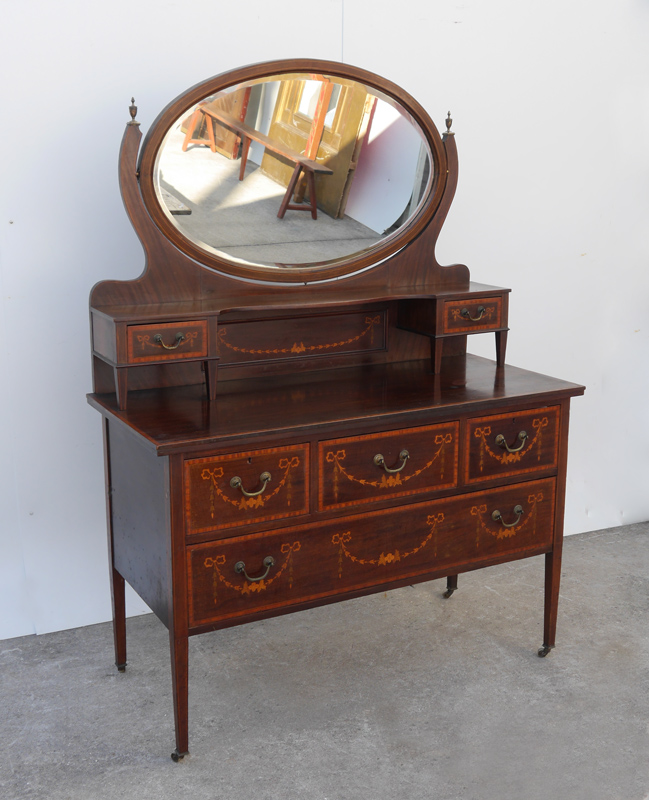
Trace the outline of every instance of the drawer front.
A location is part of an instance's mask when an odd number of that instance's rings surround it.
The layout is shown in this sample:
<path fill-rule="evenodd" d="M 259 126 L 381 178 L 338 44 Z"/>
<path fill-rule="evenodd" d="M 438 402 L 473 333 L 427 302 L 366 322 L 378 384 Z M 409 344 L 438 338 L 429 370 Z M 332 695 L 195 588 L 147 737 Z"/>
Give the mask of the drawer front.
<path fill-rule="evenodd" d="M 559 406 L 539 409 L 504 415 L 492 416 L 470 420 L 467 425 L 466 455 L 464 480 L 467 485 L 504 476 L 516 476 L 557 467 L 558 456 Z"/>
<path fill-rule="evenodd" d="M 317 315 L 293 316 L 289 319 L 259 320 L 220 324 L 218 333 L 220 364 L 229 364 L 287 359 L 302 360 L 318 356 L 378 351 L 386 349 L 387 331 L 387 313 L 385 309 L 378 308 L 362 312 L 351 312 L 332 315 Z"/>
<path fill-rule="evenodd" d="M 380 500 L 389 499 L 431 490 L 452 488 L 457 484 L 459 427 L 457 422 L 395 431 L 378 434 L 325 441 L 319 444 L 319 508 L 323 510 Z"/>
<path fill-rule="evenodd" d="M 555 498 L 554 478 L 408 506 L 400 509 L 371 512 L 311 526 L 304 526 L 190 546 L 188 553 L 189 625 L 193 627 L 355 590 L 384 585 L 392 581 L 415 579 L 435 571 L 446 571 L 478 564 L 492 558 L 546 552 L 552 547 Z"/>
<path fill-rule="evenodd" d="M 460 300 L 448 301 L 444 302 L 443 323 L 443 333 L 447 334 L 454 333 L 469 333 L 475 331 L 493 330 L 502 327 L 502 297 L 486 297 L 484 298 L 472 298 L 468 300 Z"/>
<path fill-rule="evenodd" d="M 309 508 L 308 485 L 309 445 L 301 445 L 185 460 L 184 475 L 186 533 L 190 535 L 263 521 L 286 518 L 306 513 Z"/>
<path fill-rule="evenodd" d="M 138 363 L 165 360 L 206 357 L 208 351 L 207 321 L 201 321 L 164 323 L 159 324 L 127 326 L 127 353 L 128 363 Z"/>

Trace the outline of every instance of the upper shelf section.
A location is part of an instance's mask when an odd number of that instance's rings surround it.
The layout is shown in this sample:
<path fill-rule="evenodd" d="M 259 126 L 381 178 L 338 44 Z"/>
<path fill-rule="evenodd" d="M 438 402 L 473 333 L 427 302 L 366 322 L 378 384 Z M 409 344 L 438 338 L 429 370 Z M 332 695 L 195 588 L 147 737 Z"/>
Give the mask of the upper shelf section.
<path fill-rule="evenodd" d="M 100 304 L 93 306 L 93 312 L 107 316 L 116 321 L 129 322 L 138 321 L 144 318 L 151 320 L 165 320 L 173 317 L 187 319 L 203 318 L 207 315 L 218 315 L 250 312 L 269 313 L 283 311 L 294 314 L 299 311 L 325 309 L 336 307 L 355 306 L 401 300 L 433 300 L 450 301 L 460 298 L 471 302 L 472 298 L 500 296 L 509 293 L 510 289 L 472 282 L 466 289 L 459 291 L 447 288 L 434 293 L 412 289 L 401 293 L 397 291 L 387 292 L 384 287 L 357 288 L 341 293 L 339 286 L 328 284 L 307 300 L 296 293 L 277 291 L 272 294 L 259 296 L 248 294 L 225 296 L 209 296 L 201 299 L 174 301 L 160 303 Z"/>
<path fill-rule="evenodd" d="M 400 87 L 367 71 L 334 62 L 299 59 L 253 65 L 211 78 L 174 99 L 157 117 L 143 141 L 133 104 L 120 155 L 120 183 L 127 212 L 147 254 L 147 270 L 137 281 L 103 283 L 94 288 L 91 305 L 154 303 L 245 295 L 266 295 L 279 289 L 285 294 L 314 295 L 323 289 L 341 297 L 340 279 L 344 279 L 345 290 L 371 286 L 401 293 L 467 289 L 470 275 L 463 265 L 440 267 L 435 258 L 435 245 L 457 184 L 457 155 L 450 125 L 442 137 L 424 109 Z"/>

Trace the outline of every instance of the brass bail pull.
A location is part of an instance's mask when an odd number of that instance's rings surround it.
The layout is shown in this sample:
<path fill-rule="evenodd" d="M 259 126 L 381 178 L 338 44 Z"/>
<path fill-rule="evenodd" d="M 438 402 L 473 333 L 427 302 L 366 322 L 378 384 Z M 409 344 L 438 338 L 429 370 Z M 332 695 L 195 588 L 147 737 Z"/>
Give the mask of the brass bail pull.
<path fill-rule="evenodd" d="M 376 466 L 383 467 L 386 473 L 394 474 L 402 471 L 405 466 L 407 460 L 408 460 L 410 456 L 409 451 L 404 449 L 400 452 L 399 457 L 402 462 L 399 467 L 392 469 L 387 467 L 384 456 L 381 453 L 374 456 L 373 462 Z"/>
<path fill-rule="evenodd" d="M 238 476 L 234 476 L 230 481 L 230 486 L 235 489 L 240 489 L 243 495 L 247 497 L 254 497 L 262 494 L 264 491 L 267 485 L 271 480 L 271 474 L 266 471 L 260 474 L 260 481 L 263 483 L 262 488 L 254 492 L 248 492 L 243 487 L 241 478 Z"/>
<path fill-rule="evenodd" d="M 517 447 L 509 447 L 503 434 L 498 434 L 495 439 L 495 444 L 505 449 L 510 453 L 515 453 L 521 451 L 525 445 L 528 435 L 526 431 L 522 430 L 517 434 L 517 439 L 522 443 Z"/>
<path fill-rule="evenodd" d="M 481 304 L 477 309 L 477 316 L 473 317 L 470 312 L 468 308 L 463 308 L 460 313 L 462 317 L 471 321 L 474 322 L 480 321 L 483 317 L 487 309 Z"/>
<path fill-rule="evenodd" d="M 246 579 L 250 582 L 256 582 L 264 580 L 268 575 L 270 570 L 275 564 L 275 559 L 271 556 L 266 556 L 263 561 L 263 566 L 266 568 L 264 573 L 257 577 L 251 577 L 246 573 L 245 562 L 239 561 L 236 563 L 234 569 L 237 574 L 243 574 Z"/>
<path fill-rule="evenodd" d="M 519 523 L 524 511 L 522 505 L 516 505 L 513 510 L 517 517 L 515 521 L 511 523 L 506 523 L 503 518 L 501 512 L 498 510 L 494 510 L 492 514 L 492 519 L 497 522 L 500 521 L 504 528 L 513 528 Z"/>
<path fill-rule="evenodd" d="M 162 335 L 158 333 L 154 337 L 154 341 L 162 347 L 167 350 L 175 350 L 180 346 L 181 342 L 185 340 L 185 334 L 181 332 L 178 332 L 175 337 L 175 344 L 169 345 L 164 343 Z"/>

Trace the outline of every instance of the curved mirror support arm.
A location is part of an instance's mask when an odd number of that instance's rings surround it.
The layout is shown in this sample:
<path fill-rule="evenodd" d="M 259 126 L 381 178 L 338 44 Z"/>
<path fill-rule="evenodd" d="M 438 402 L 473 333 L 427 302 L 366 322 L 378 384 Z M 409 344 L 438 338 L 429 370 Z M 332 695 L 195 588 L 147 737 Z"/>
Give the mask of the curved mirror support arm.
<path fill-rule="evenodd" d="M 441 267 L 435 257 L 435 245 L 455 192 L 458 177 L 457 156 L 454 135 L 448 131 L 441 137 L 425 112 L 413 99 L 393 84 L 363 71 L 331 62 L 298 61 L 257 65 L 206 81 L 172 102 L 159 116 L 144 139 L 134 118 L 127 124 L 120 153 L 120 184 L 125 208 L 146 253 L 147 266 L 139 279 L 97 284 L 91 300 L 98 307 L 117 289 L 121 303 L 192 301 L 202 298 L 238 297 L 243 290 L 241 280 L 254 294 L 263 295 L 279 290 L 290 293 L 299 292 L 305 284 L 335 287 L 342 276 L 350 287 L 367 283 L 369 273 L 373 285 L 400 292 L 405 289 L 432 291 L 442 288 L 465 289 L 470 281 L 466 266 Z M 396 141 L 385 134 L 375 116 L 379 99 L 385 107 L 381 110 L 407 133 L 399 134 L 419 143 L 417 158 L 412 157 L 419 193 L 412 191 L 410 201 L 394 231 L 387 231 L 379 243 L 341 257 L 272 265 L 228 257 L 190 239 L 177 222 L 183 219 L 182 207 L 174 213 L 160 196 L 171 184 L 165 171 L 158 172 L 171 128 L 180 125 L 173 157 L 178 160 L 196 151 L 209 163 L 221 162 L 235 169 L 235 189 L 249 181 L 253 135 L 249 137 L 248 164 L 241 164 L 248 124 L 260 140 L 264 127 L 258 120 L 264 108 L 259 96 L 266 94 L 268 114 L 276 110 L 275 77 L 291 83 L 295 105 L 291 114 L 312 133 L 310 120 L 318 118 L 318 102 L 324 97 L 320 130 L 331 148 L 341 130 L 336 118 L 350 91 L 365 97 L 363 109 L 369 110 L 361 151 L 371 155 L 368 130 L 387 143 Z M 210 134 L 196 125 L 196 109 L 210 98 L 226 96 L 231 106 L 226 112 L 216 104 L 216 114 L 229 119 L 238 114 L 234 142 L 230 141 L 230 158 L 212 150 Z M 314 202 L 318 218 L 290 209 L 303 188 L 308 202 L 309 182 L 301 169 L 283 219 L 273 210 L 275 228 L 285 233 L 300 225 L 317 232 L 324 229 L 327 214 Z M 308 77 L 309 102 L 295 94 L 295 81 Z M 337 81 L 333 90 L 317 92 L 317 80 L 326 76 L 328 81 Z M 317 180 L 326 185 L 330 174 L 314 172 L 317 192 L 324 191 Z M 223 225 L 224 210 L 218 207 L 211 216 L 215 224 Z M 261 147 L 261 162 L 274 149 L 272 145 Z M 314 164 L 322 164 L 320 152 L 313 144 Z M 243 230 L 256 231 L 259 226 L 243 222 Z M 353 195 L 345 198 L 348 208 L 353 208 Z M 246 115 L 253 106 L 256 110 L 250 120 Z M 218 120 L 210 117 L 215 132 Z M 121 284 L 108 290 L 107 283 Z"/>
<path fill-rule="evenodd" d="M 140 191 L 137 166 L 142 136 L 139 124 L 133 120 L 126 125 L 119 152 L 118 178 L 123 203 L 129 219 L 145 253 L 145 267 L 140 276 L 131 281 L 101 281 L 93 287 L 90 299 L 91 306 L 99 307 L 108 302 L 114 302 L 139 304 L 146 298 L 147 302 L 158 302 L 162 303 L 181 300 L 191 300 L 200 296 L 200 271 L 195 263 L 178 251 L 160 232 L 148 213 Z M 176 275 L 182 270 L 183 280 L 178 282 Z M 150 266 L 154 268 L 156 274 L 151 275 Z"/>

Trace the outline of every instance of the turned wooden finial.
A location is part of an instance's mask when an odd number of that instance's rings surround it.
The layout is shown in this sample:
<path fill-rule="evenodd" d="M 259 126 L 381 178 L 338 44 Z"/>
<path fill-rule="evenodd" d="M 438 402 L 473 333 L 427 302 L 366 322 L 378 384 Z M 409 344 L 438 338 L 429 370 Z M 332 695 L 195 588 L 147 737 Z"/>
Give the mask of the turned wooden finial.
<path fill-rule="evenodd" d="M 139 125 L 140 123 L 136 121 L 137 107 L 134 103 L 134 96 L 131 99 L 131 104 L 129 107 L 129 112 L 131 117 L 131 121 L 127 124 L 132 125 Z"/>
<path fill-rule="evenodd" d="M 445 121 L 446 125 L 446 135 L 454 135 L 454 132 L 450 131 L 453 121 L 451 117 L 451 112 L 449 111 L 447 115 L 447 117 Z"/>

